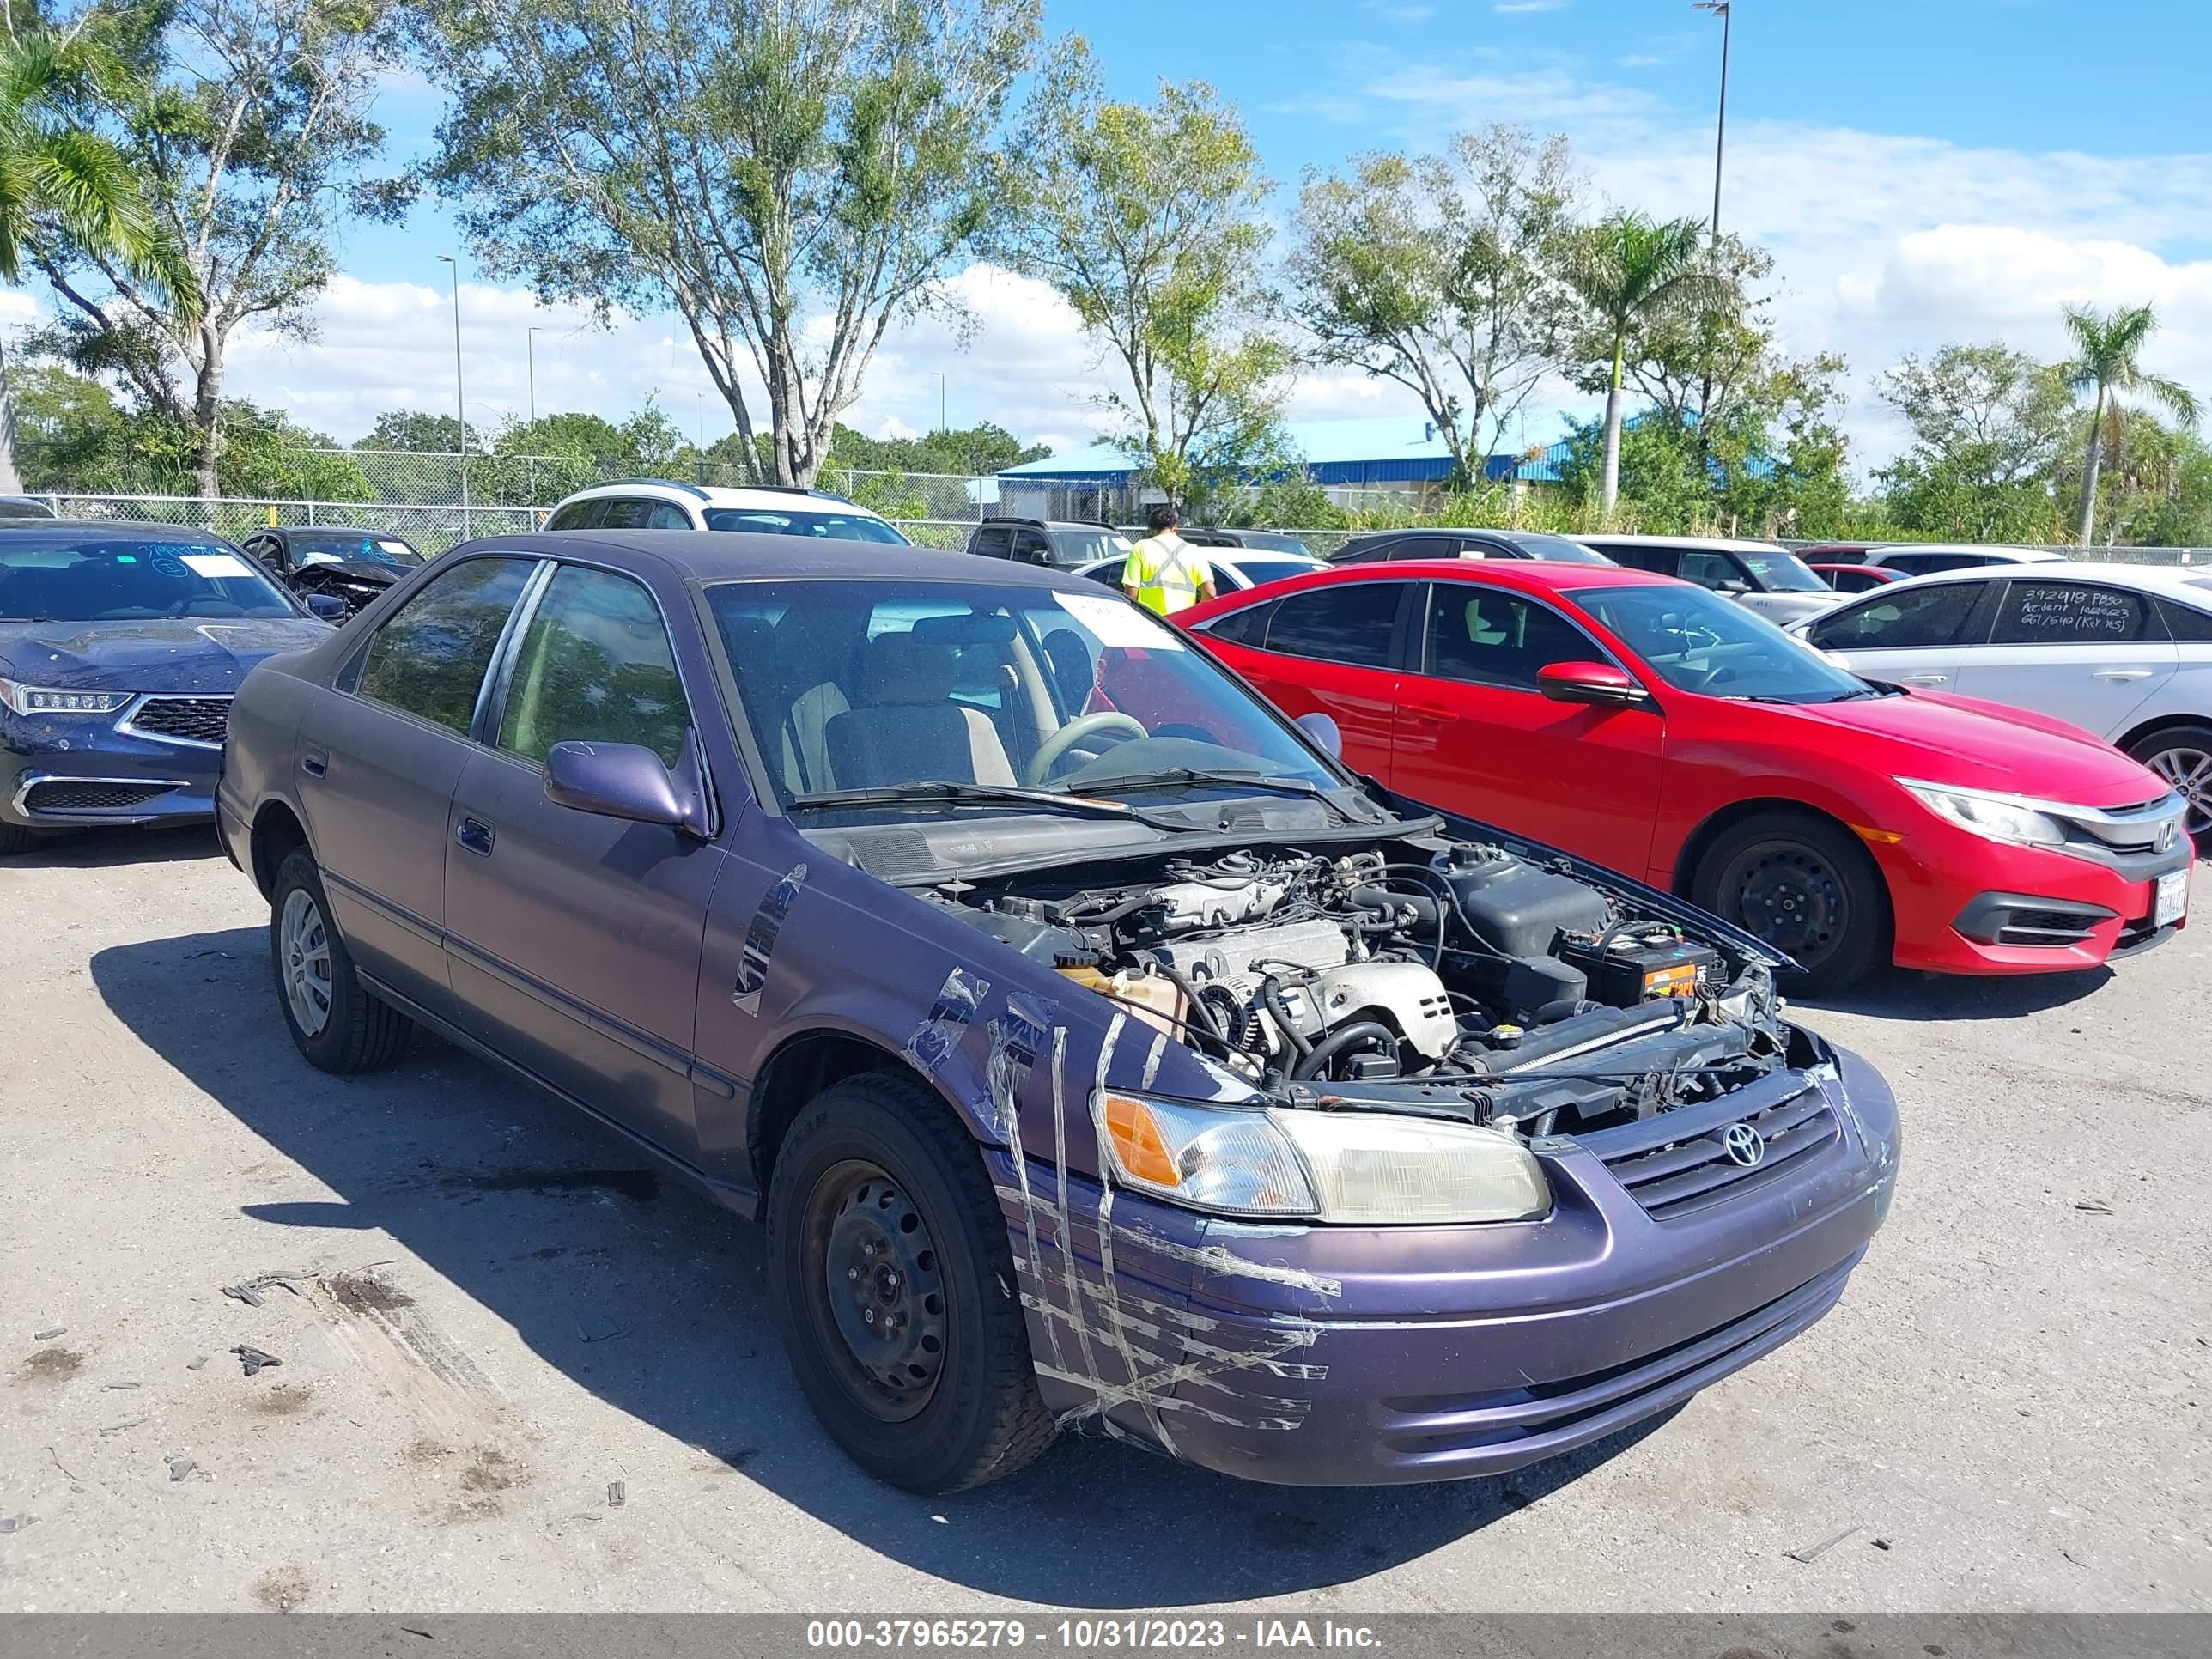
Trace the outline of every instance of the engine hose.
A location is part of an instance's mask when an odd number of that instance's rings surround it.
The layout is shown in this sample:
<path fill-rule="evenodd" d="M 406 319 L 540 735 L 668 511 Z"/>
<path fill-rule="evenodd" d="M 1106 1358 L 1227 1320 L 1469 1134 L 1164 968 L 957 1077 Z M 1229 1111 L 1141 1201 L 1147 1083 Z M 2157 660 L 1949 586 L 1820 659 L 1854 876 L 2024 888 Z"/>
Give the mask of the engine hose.
<path fill-rule="evenodd" d="M 1304 1075 L 1299 1068 L 1311 1052 L 1311 1046 L 1296 1028 L 1282 997 L 1279 983 L 1273 975 L 1263 977 L 1260 984 L 1259 994 L 1262 1006 L 1272 1018 L 1285 1041 L 1298 1058 L 1290 1073 L 1293 1078 Z"/>
<path fill-rule="evenodd" d="M 1154 963 L 1158 971 L 1172 983 L 1183 996 L 1192 1016 L 1192 1023 L 1200 1025 L 1222 1043 L 1224 1048 L 1234 1048 L 1227 1030 L 1222 1030 L 1215 1010 L 1202 1000 L 1188 978 L 1170 963 L 1160 959 Z"/>
<path fill-rule="evenodd" d="M 1316 1077 L 1324 1065 L 1353 1043 L 1380 1040 L 1388 1044 L 1395 1044 L 1396 1035 L 1378 1021 L 1356 1021 L 1339 1028 L 1314 1044 L 1291 1071 L 1293 1080 L 1309 1080 Z"/>

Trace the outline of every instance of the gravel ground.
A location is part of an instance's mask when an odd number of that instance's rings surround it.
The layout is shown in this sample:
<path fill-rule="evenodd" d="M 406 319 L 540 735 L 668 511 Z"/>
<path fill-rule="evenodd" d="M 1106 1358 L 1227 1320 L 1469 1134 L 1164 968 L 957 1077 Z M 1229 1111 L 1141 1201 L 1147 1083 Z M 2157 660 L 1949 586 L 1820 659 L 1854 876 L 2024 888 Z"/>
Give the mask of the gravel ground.
<path fill-rule="evenodd" d="M 1239 1485 L 1092 1439 L 1066 1443 L 1013 1482 L 953 1499 L 921 1500 L 872 1484 L 830 1449 L 793 1390 L 767 1316 L 757 1234 L 657 1177 L 621 1145 L 453 1050 L 427 1042 L 392 1072 L 344 1082 L 312 1073 L 289 1046 L 268 982 L 263 906 L 200 832 L 70 842 L 0 866 L 0 1610 L 981 1611 L 1009 1601 L 1132 1609 L 1271 1602 L 1307 1613 L 1498 1610 L 2150 1610 L 2211 1607 L 2212 1116 L 2200 1056 L 2212 1005 L 2212 925 L 2110 973 L 2002 983 L 1891 977 L 1807 1019 L 1886 1068 L 1904 1104 L 1906 1153 L 1896 1208 L 1839 1310 L 1803 1337 L 1654 1426 L 1507 1480 L 1417 1489 L 1306 1492 Z M 1790 1556 L 1850 1527 L 1858 1529 L 1808 1564 Z M 254 1305 L 221 1290 L 272 1273 Z M 246 1377 L 240 1346 L 283 1361 Z"/>

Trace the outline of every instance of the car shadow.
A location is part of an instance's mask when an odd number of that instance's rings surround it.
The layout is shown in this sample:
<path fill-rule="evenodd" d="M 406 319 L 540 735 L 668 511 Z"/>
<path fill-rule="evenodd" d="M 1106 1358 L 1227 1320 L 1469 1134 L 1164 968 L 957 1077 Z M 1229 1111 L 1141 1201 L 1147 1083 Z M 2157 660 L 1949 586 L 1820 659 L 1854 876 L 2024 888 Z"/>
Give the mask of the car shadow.
<path fill-rule="evenodd" d="M 174 825 L 97 827 L 64 831 L 40 837 L 27 851 L 0 859 L 0 869 L 91 869 L 182 861 L 225 856 L 211 823 Z"/>
<path fill-rule="evenodd" d="M 264 1225 L 270 1255 L 347 1255 L 349 1234 L 380 1229 L 505 1322 L 542 1358 L 617 1408 L 698 1449 L 688 1480 L 750 1480 L 865 1546 L 925 1573 L 996 1595 L 1098 1609 L 1176 1606 L 1297 1593 L 1355 1580 L 1436 1550 L 1531 1504 L 1653 1432 L 1671 1413 L 1509 1478 L 1353 1490 L 1275 1487 L 1229 1480 L 1101 1438 L 1069 1436 L 1023 1474 L 971 1493 L 925 1499 L 881 1485 L 846 1461 L 814 1422 L 787 1370 L 766 1302 L 762 1235 L 658 1172 L 611 1133 L 446 1044 L 425 1038 L 393 1069 L 351 1079 L 317 1074 L 295 1052 L 274 1003 L 262 930 L 241 927 L 132 944 L 98 952 L 90 970 L 106 1006 L 149 1048 L 337 1197 L 316 1202 L 240 1203 L 240 1214 Z M 633 1480 L 630 1503 L 652 1501 Z"/>
<path fill-rule="evenodd" d="M 1831 995 L 1792 997 L 1792 1003 L 1810 1009 L 1916 1021 L 2008 1019 L 2063 1006 L 2095 994 L 2116 977 L 2111 967 L 2101 966 L 2072 972 L 1992 976 L 1939 975 L 1899 969 L 1888 969 Z"/>

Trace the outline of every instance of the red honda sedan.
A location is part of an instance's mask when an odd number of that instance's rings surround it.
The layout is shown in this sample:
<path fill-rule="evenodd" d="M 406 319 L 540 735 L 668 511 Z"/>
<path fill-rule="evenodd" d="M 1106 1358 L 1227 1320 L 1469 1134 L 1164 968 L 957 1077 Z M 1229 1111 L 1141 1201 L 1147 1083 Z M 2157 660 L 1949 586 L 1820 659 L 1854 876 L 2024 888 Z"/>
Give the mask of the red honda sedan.
<path fill-rule="evenodd" d="M 1192 608 L 1174 618 L 1290 714 L 1327 714 L 1340 729 L 1346 761 L 1396 793 L 1543 841 L 1685 895 L 1790 954 L 1801 990 L 1838 988 L 1882 961 L 1945 973 L 1999 974 L 2084 969 L 2160 942 L 2185 924 L 2191 850 L 2181 799 L 2149 771 L 2082 731 L 2013 708 L 1872 682 L 1847 672 L 1736 604 L 1691 584 L 1626 568 L 1532 562 L 1425 562 L 1332 570 Z"/>

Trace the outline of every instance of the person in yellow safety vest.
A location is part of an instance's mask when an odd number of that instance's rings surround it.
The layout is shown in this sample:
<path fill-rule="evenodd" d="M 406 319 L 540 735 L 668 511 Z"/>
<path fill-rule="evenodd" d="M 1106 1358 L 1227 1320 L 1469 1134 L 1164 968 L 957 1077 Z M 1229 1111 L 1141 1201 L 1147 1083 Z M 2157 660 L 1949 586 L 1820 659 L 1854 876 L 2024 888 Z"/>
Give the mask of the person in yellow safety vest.
<path fill-rule="evenodd" d="M 1217 597 L 1211 566 L 1203 550 L 1178 536 L 1179 514 L 1174 505 L 1163 503 L 1152 507 L 1147 516 L 1148 538 L 1135 545 L 1124 561 L 1121 588 L 1127 597 L 1160 615 L 1167 616 Z"/>

